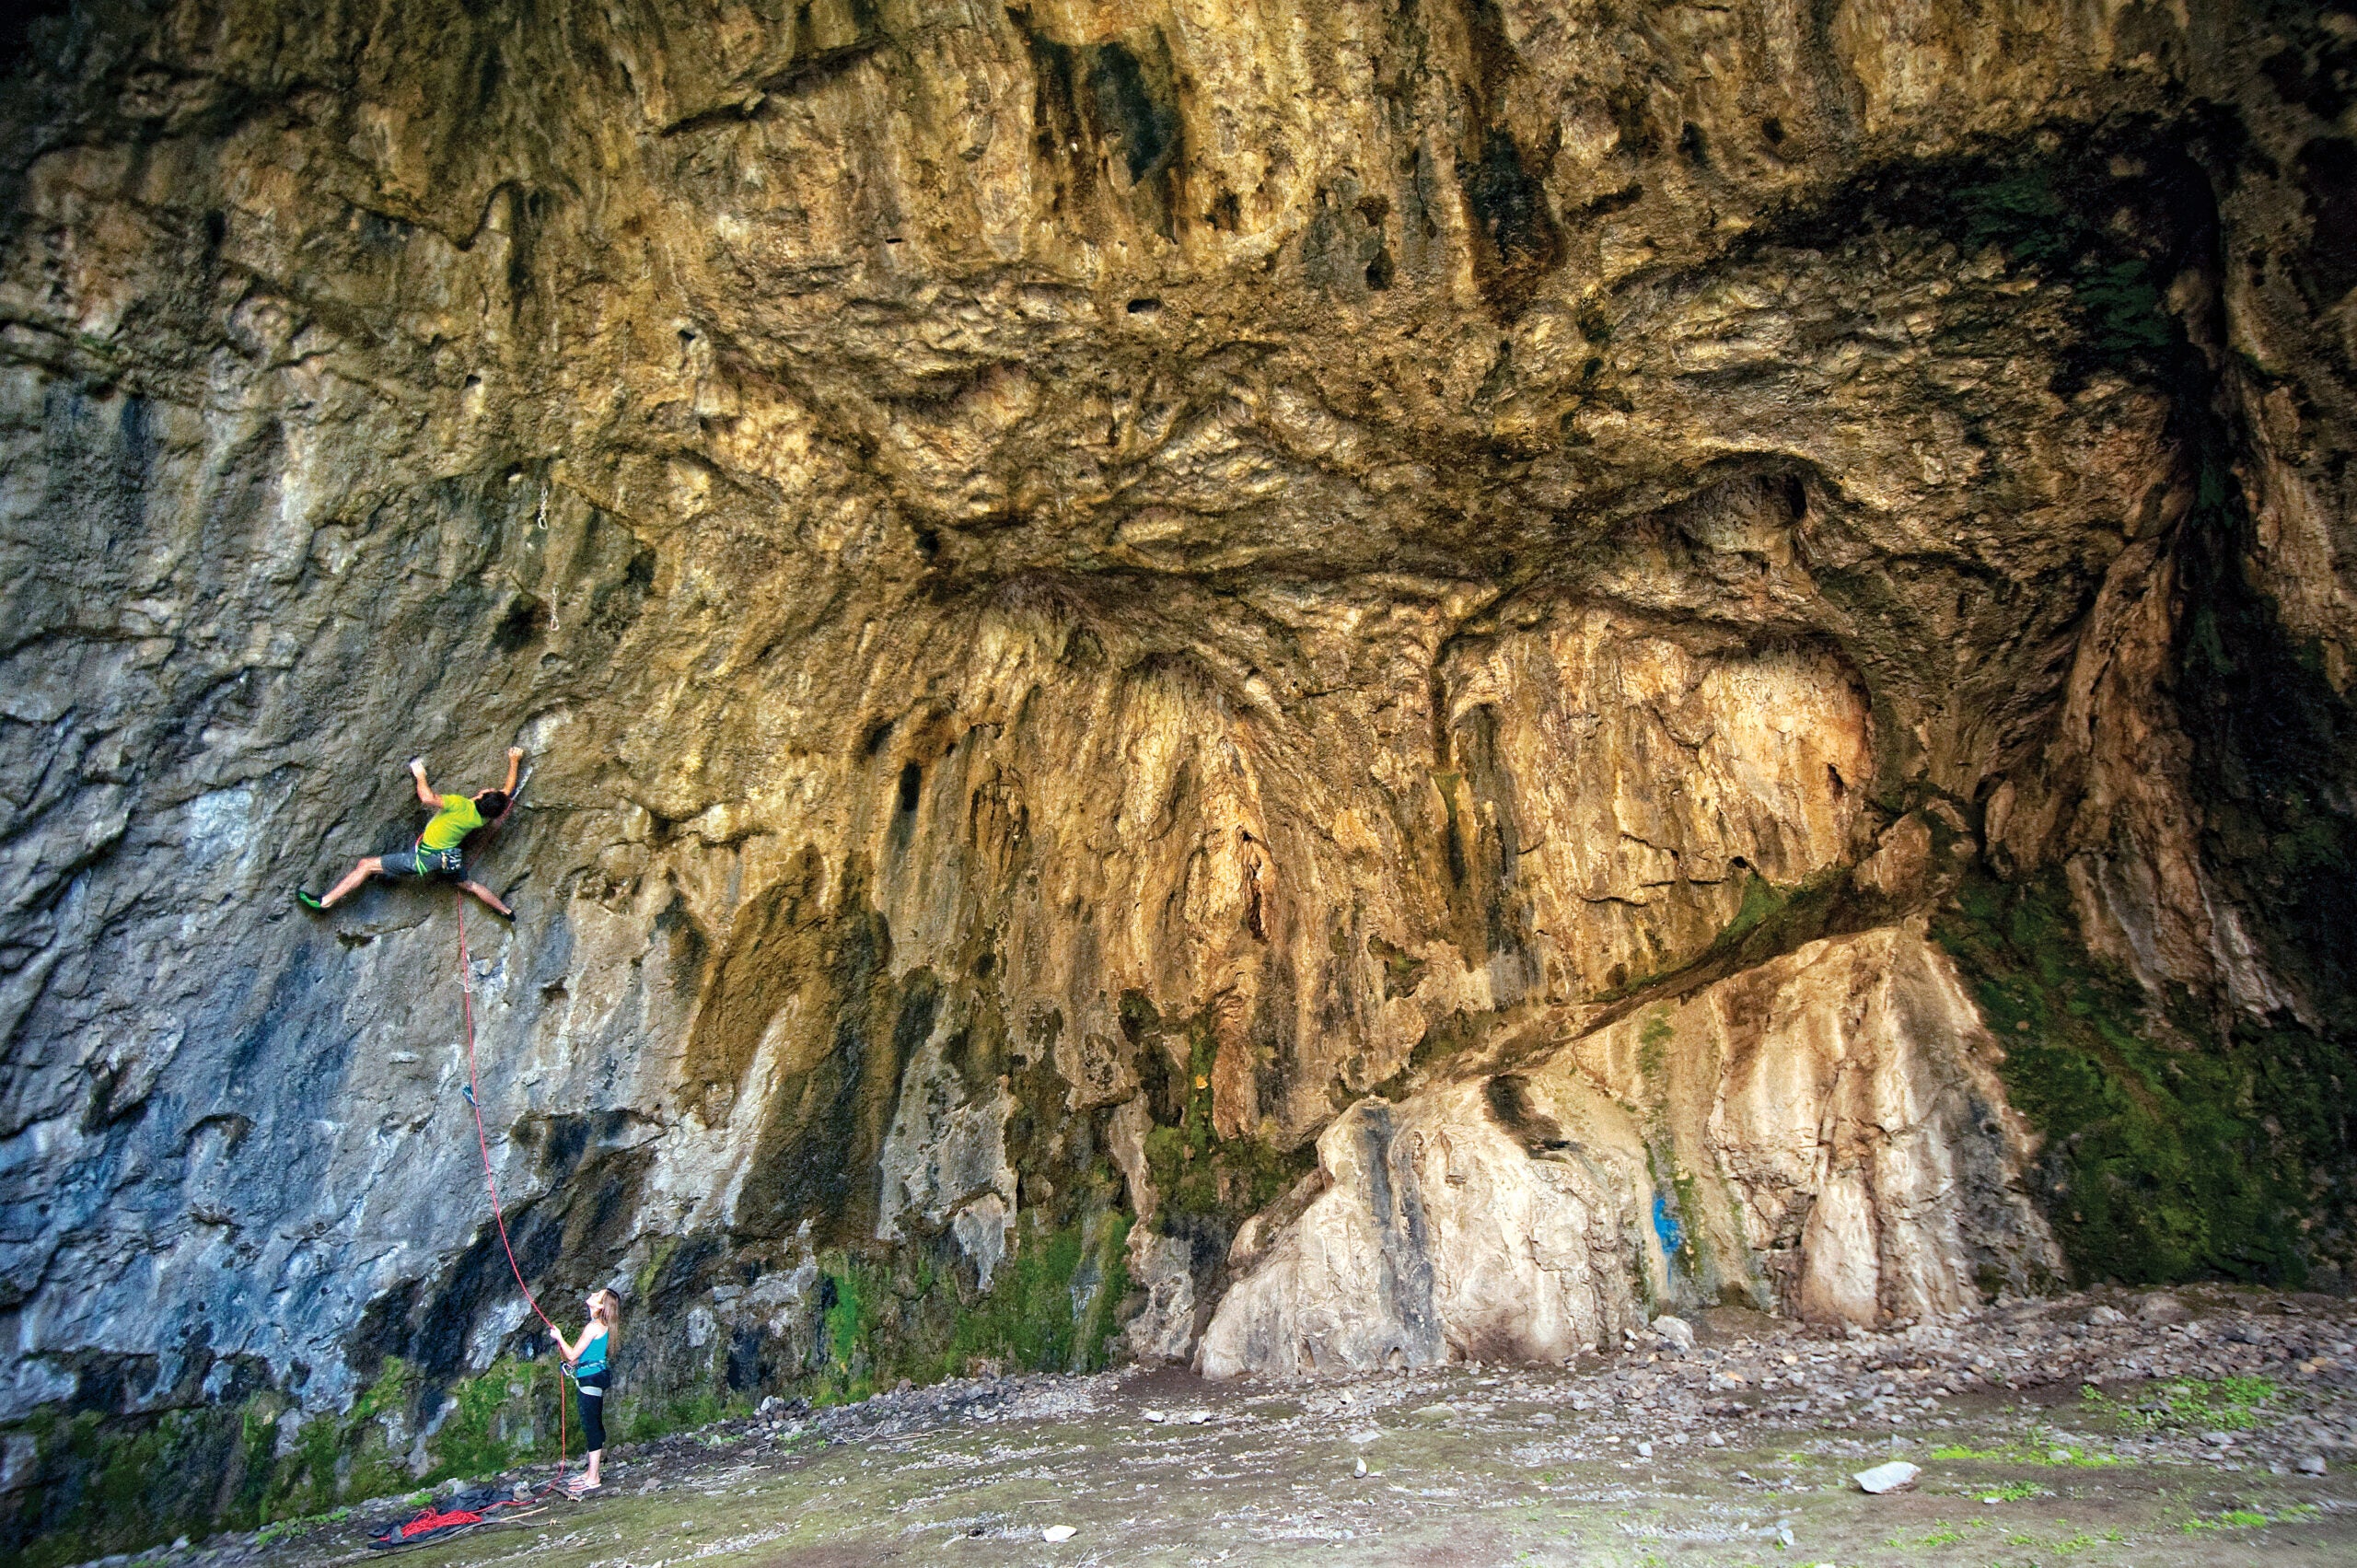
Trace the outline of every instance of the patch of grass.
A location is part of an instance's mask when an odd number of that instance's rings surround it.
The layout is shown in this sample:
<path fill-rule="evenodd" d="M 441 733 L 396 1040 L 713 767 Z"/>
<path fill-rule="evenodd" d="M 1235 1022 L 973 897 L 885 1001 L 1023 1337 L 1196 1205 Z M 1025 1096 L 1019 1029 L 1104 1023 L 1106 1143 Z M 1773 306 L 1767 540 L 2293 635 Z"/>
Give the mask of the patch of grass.
<path fill-rule="evenodd" d="M 349 1506 L 318 1514 L 275 1520 L 266 1525 L 256 1533 L 255 1546 L 265 1547 L 279 1539 L 302 1535 L 320 1527 L 343 1522 L 351 1516 Z M 430 1500 L 431 1492 L 416 1494 Z"/>
<path fill-rule="evenodd" d="M 2174 1381 L 2156 1388 L 2133 1406 L 2093 1389 L 2083 1389 L 2082 1397 L 2088 1404 L 2130 1428 L 2149 1431 L 2168 1430 L 2226 1431 L 2247 1430 L 2259 1424 L 2261 1410 L 2280 1394 L 2280 1387 L 2270 1379 L 2256 1376 L 2234 1376 L 2211 1382 L 2194 1379 Z"/>
<path fill-rule="evenodd" d="M 1942 1460 L 1968 1460 L 2050 1467 L 2106 1468 L 2120 1462 L 2114 1457 L 2070 1447 L 2057 1443 L 2041 1443 L 2035 1435 L 2022 1443 L 1989 1448 L 1979 1448 L 1959 1445 L 1945 1445 L 1932 1449 L 1931 1458 Z"/>
<path fill-rule="evenodd" d="M 2050 1550 L 2063 1555 L 2070 1555 L 2122 1539 L 2120 1532 L 2113 1531 L 2103 1536 L 2083 1531 L 2075 1535 L 2053 1543 Z"/>
<path fill-rule="evenodd" d="M 1962 1542 L 1968 1539 L 1967 1532 L 1953 1526 L 1943 1524 L 1930 1532 L 1911 1539 L 1901 1536 L 1893 1536 L 1885 1544 L 1891 1549 L 1926 1549 Z"/>
<path fill-rule="evenodd" d="M 711 1388 L 699 1388 L 665 1400 L 633 1400 L 627 1407 L 630 1412 L 624 1434 L 627 1441 L 644 1442 L 719 1421 L 730 1413 L 731 1402 Z"/>
<path fill-rule="evenodd" d="M 1978 1494 L 1985 1500 L 1992 1498 L 2002 1502 L 2014 1502 L 2053 1495 L 2051 1489 L 2032 1481 L 2018 1481 L 2002 1483 Z"/>

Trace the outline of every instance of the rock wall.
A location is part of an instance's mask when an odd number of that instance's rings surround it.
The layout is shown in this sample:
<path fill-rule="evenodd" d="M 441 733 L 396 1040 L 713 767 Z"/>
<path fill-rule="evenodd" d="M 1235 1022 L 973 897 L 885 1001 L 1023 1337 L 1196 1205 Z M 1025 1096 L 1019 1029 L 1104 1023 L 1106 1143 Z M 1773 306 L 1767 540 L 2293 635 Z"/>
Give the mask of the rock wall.
<path fill-rule="evenodd" d="M 2357 850 L 2351 483 L 2353 22 L 2310 7 L 1389 5 L 739 3 L 570 7 L 125 0 L 29 19 L 0 109 L 0 1400 L 17 1539 L 115 1539 L 79 1481 L 184 1417 L 230 1479 L 157 1504 L 157 1520 L 286 1511 L 537 1440 L 549 1397 L 490 1217 L 465 1106 L 450 899 L 382 888 L 319 920 L 285 896 L 415 830 L 401 758 L 478 788 L 511 740 L 533 754 L 522 807 L 477 859 L 520 918 L 468 922 L 493 1159 L 525 1270 L 550 1295 L 612 1283 L 631 1304 L 621 1400 L 650 1422 L 726 1400 L 1127 1353 L 1237 1371 L 1561 1352 L 1666 1304 L 1734 1297 L 1818 1318 L 1914 1317 L 2073 1272 L 2336 1276 L 2349 1251 L 2351 970 L 2336 903 Z"/>
<path fill-rule="evenodd" d="M 1205 1373 L 1320 1371 L 1458 1360 L 1554 1360 L 1601 1346 L 1661 1313 L 1731 1300 L 1817 1321 L 1871 1323 L 1952 1315 L 2006 1289 L 2028 1295 L 2058 1277 L 2063 1260 L 2019 1177 L 2031 1138 L 2006 1104 L 1995 1045 L 1952 964 L 1918 932 L 1884 926 L 1853 937 L 1817 942 L 1690 994 L 1511 1061 L 1511 1070 L 1446 1083 L 1391 1104 L 1364 1100 L 1319 1137 L 1318 1194 L 1272 1245 L 1246 1232 L 1239 1280 L 1219 1303 L 1196 1358 Z"/>

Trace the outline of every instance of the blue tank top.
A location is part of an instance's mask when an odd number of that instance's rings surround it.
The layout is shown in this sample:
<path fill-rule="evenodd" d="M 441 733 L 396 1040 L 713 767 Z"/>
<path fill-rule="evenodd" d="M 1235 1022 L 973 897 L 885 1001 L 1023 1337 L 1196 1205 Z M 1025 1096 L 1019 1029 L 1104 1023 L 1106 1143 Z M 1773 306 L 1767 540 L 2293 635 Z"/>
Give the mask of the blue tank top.
<path fill-rule="evenodd" d="M 601 1329 L 598 1334 L 584 1349 L 573 1370 L 576 1377 L 593 1376 L 607 1370 L 607 1356 L 608 1332 Z"/>

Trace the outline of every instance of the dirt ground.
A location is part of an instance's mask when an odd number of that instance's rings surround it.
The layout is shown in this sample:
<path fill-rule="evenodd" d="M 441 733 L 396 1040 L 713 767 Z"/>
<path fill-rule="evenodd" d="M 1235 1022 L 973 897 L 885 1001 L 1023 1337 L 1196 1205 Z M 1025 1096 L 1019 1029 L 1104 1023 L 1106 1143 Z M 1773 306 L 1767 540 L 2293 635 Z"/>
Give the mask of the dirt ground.
<path fill-rule="evenodd" d="M 405 1568 L 529 1562 L 533 1568 L 674 1568 L 682 1564 L 2357 1564 L 2357 1308 L 2331 1298 L 2209 1289 L 2154 1295 L 2100 1293 L 2011 1306 L 1890 1334 L 1844 1335 L 1726 1310 L 1677 1331 L 1563 1367 L 1457 1367 L 1299 1382 L 1206 1384 L 1174 1370 L 957 1382 L 815 1413 L 782 1411 L 612 1454 L 605 1493 L 403 1552 Z M 262 1548 L 237 1537 L 145 1561 L 200 1568 L 330 1568 L 372 1557 L 361 1516 Z M 1921 1467 L 1911 1489 L 1869 1496 L 1852 1475 L 1895 1458 Z"/>

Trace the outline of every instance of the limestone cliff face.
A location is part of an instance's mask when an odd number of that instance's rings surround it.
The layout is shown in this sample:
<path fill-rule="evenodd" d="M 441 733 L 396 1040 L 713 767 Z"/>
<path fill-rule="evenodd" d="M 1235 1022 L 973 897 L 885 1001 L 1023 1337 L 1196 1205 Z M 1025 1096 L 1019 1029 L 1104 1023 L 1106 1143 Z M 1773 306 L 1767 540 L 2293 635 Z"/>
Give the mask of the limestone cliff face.
<path fill-rule="evenodd" d="M 1914 1316 L 2070 1272 L 2332 1271 L 2344 1254 L 2351 971 L 2336 903 L 2352 854 L 2354 20 L 2305 7 L 1147 4 L 309 5 L 184 1 L 36 19 L 5 101 L 0 552 L 0 1414 L 283 1406 L 281 1456 L 403 1368 L 402 1412 L 338 1439 L 350 1467 L 449 1465 L 442 1390 L 528 1348 L 460 1101 L 455 916 L 447 895 L 380 889 L 319 921 L 284 898 L 413 830 L 401 758 L 477 788 L 512 739 L 534 755 L 523 807 L 480 856 L 521 918 L 469 922 L 494 1166 L 534 1278 L 630 1295 L 629 1397 L 849 1388 L 985 1359 L 1084 1362 L 1114 1343 L 1225 1371 L 1563 1352 L 1670 1303 L 1732 1296 L 1818 1318 Z M 2134 1207 L 2153 1116 L 2200 1235 Z M 2261 1256 L 2226 1234 L 2304 1204 L 2316 1223 Z M 2150 1253 L 2088 1252 L 2117 1212 Z"/>
<path fill-rule="evenodd" d="M 2062 1259 L 2017 1181 L 2026 1142 L 1993 1068 L 1997 1054 L 1952 966 L 1915 933 L 1890 927 L 1818 943 L 1484 1076 L 1463 1062 L 1468 1079 L 1410 1097 L 1400 1108 L 1364 1100 L 1319 1138 L 1318 1195 L 1220 1302 L 1197 1359 L 1213 1376 L 1268 1368 L 1295 1372 L 1453 1360 L 1557 1360 L 1643 1327 L 1646 1303 L 1682 1307 L 1733 1300 L 1820 1321 L 1877 1322 L 1959 1312 L 2007 1285 L 2023 1291 L 2059 1273 Z"/>

